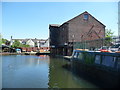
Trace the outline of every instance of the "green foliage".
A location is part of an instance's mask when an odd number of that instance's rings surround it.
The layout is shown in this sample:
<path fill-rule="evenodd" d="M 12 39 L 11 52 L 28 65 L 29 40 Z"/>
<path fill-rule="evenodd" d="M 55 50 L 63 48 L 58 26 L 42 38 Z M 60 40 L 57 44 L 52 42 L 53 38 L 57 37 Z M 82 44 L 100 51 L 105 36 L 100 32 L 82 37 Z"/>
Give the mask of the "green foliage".
<path fill-rule="evenodd" d="M 10 46 L 15 48 L 20 46 L 20 42 L 17 40 L 15 40 L 12 46 Z"/>
<path fill-rule="evenodd" d="M 0 35 L 0 48 L 2 44 L 1 34 Z"/>
<path fill-rule="evenodd" d="M 0 46 L 3 44 L 9 45 L 10 43 L 11 42 L 6 39 L 2 38 L 2 36 L 0 32 Z"/>
<path fill-rule="evenodd" d="M 2 38 L 2 39 L 2 43 L 7 44 L 5 43 L 9 40 Z"/>
<path fill-rule="evenodd" d="M 17 48 L 18 47 L 29 47 L 31 46 L 22 44 L 17 40 L 16 39 L 11 47 Z"/>
<path fill-rule="evenodd" d="M 105 45 L 108 46 L 110 45 L 113 40 L 112 38 L 114 35 L 113 36 L 114 32 L 113 33 L 111 29 L 106 29 L 105 38 Z"/>
<path fill-rule="evenodd" d="M 109 38 L 113 37 L 114 31 L 113 33 L 111 29 L 106 29 L 105 37 L 108 38 Z"/>
<path fill-rule="evenodd" d="M 31 47 L 28 45 L 20 44 L 20 47 Z"/>

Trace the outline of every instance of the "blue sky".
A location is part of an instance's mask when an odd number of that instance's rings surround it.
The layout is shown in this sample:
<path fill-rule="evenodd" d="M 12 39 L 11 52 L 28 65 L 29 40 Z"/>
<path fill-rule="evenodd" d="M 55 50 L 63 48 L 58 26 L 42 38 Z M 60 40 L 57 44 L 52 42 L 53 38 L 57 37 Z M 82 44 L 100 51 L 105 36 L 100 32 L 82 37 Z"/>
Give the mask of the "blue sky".
<path fill-rule="evenodd" d="M 18 39 L 25 38 L 34 38 L 47 39 L 49 36 L 49 24 L 61 24 L 84 12 L 85 11 L 87 11 L 97 19 L 103 23 L 105 26 L 106 24 L 106 29 L 111 29 L 114 33 L 116 36 L 118 33 L 118 24 L 117 26 L 118 20 L 118 3 L 116 2 L 3 2 L 2 5 L 2 32 L 3 38 L 10 39 L 10 36 L 13 36 L 13 38 L 20 38 Z"/>

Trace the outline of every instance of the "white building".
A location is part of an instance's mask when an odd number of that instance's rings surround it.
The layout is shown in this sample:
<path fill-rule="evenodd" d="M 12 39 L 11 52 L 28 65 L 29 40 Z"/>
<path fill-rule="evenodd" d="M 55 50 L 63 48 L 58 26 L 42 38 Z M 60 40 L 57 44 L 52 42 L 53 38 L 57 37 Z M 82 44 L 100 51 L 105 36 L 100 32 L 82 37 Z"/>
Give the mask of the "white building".
<path fill-rule="evenodd" d="M 26 45 L 30 45 L 30 47 L 39 47 L 37 48 L 42 47 L 49 47 L 49 39 L 38 39 L 34 38 L 36 39 L 11 39 L 10 43 L 11 41 L 11 46 L 13 44 L 15 40 L 17 40 L 21 43 Z"/>
<path fill-rule="evenodd" d="M 26 45 L 30 45 L 30 47 L 35 47 L 35 42 L 31 39 L 30 39 L 26 41 Z M 39 46 L 38 45 L 38 47 L 39 47 Z"/>

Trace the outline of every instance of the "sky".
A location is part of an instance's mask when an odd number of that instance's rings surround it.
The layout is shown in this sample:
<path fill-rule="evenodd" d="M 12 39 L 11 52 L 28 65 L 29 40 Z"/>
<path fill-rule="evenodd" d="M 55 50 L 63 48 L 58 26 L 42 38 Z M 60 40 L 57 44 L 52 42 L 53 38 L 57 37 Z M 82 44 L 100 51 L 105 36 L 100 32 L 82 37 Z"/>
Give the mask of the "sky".
<path fill-rule="evenodd" d="M 106 29 L 110 29 L 115 33 L 113 34 L 118 35 L 118 3 L 116 2 L 2 2 L 2 34 L 3 38 L 10 39 L 10 38 L 12 35 L 15 40 L 15 38 L 20 39 L 30 38 L 47 39 L 49 36 L 49 24 L 62 24 L 67 21 L 84 12 L 85 11 L 87 11 L 93 16 L 105 25 L 106 25 Z"/>

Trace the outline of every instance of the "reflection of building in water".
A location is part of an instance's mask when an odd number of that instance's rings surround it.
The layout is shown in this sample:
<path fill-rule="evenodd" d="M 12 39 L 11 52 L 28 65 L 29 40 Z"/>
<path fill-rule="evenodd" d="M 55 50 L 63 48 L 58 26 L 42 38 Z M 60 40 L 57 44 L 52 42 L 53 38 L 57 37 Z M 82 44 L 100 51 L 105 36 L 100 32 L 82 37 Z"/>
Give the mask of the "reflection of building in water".
<path fill-rule="evenodd" d="M 52 58 L 50 59 L 49 70 L 49 83 L 48 81 L 49 88 L 80 88 L 93 87 L 94 89 L 94 86 L 88 82 L 83 79 L 81 79 L 73 75 L 72 72 L 71 72 L 61 66 L 64 65 L 68 62 L 60 59 Z"/>
<path fill-rule="evenodd" d="M 15 68 L 21 68 L 19 67 L 23 68 L 27 66 L 36 66 L 40 64 L 44 64 L 49 65 L 49 56 L 40 57 L 34 56 L 21 56 L 23 57 L 19 56 L 15 56 L 15 60 L 14 60 L 16 64 L 15 63 Z M 16 60 L 19 59 L 21 60 Z"/>
<path fill-rule="evenodd" d="M 57 60 L 56 58 L 56 60 L 52 58 L 52 61 L 50 58 L 49 71 L 49 84 L 48 82 L 49 88 L 64 88 L 69 86 L 69 83 L 71 83 L 71 80 L 70 82 L 68 78 L 70 78 L 67 73 L 66 71 L 65 73 L 62 67 L 62 61 L 61 60 Z"/>
<path fill-rule="evenodd" d="M 118 3 L 118 34 L 120 37 L 120 0 Z"/>
<path fill-rule="evenodd" d="M 48 65 L 50 62 L 49 58 L 51 58 L 47 55 L 39 55 L 41 56 L 37 56 L 37 60 L 39 63 L 39 64 L 43 62 L 47 63 Z"/>

